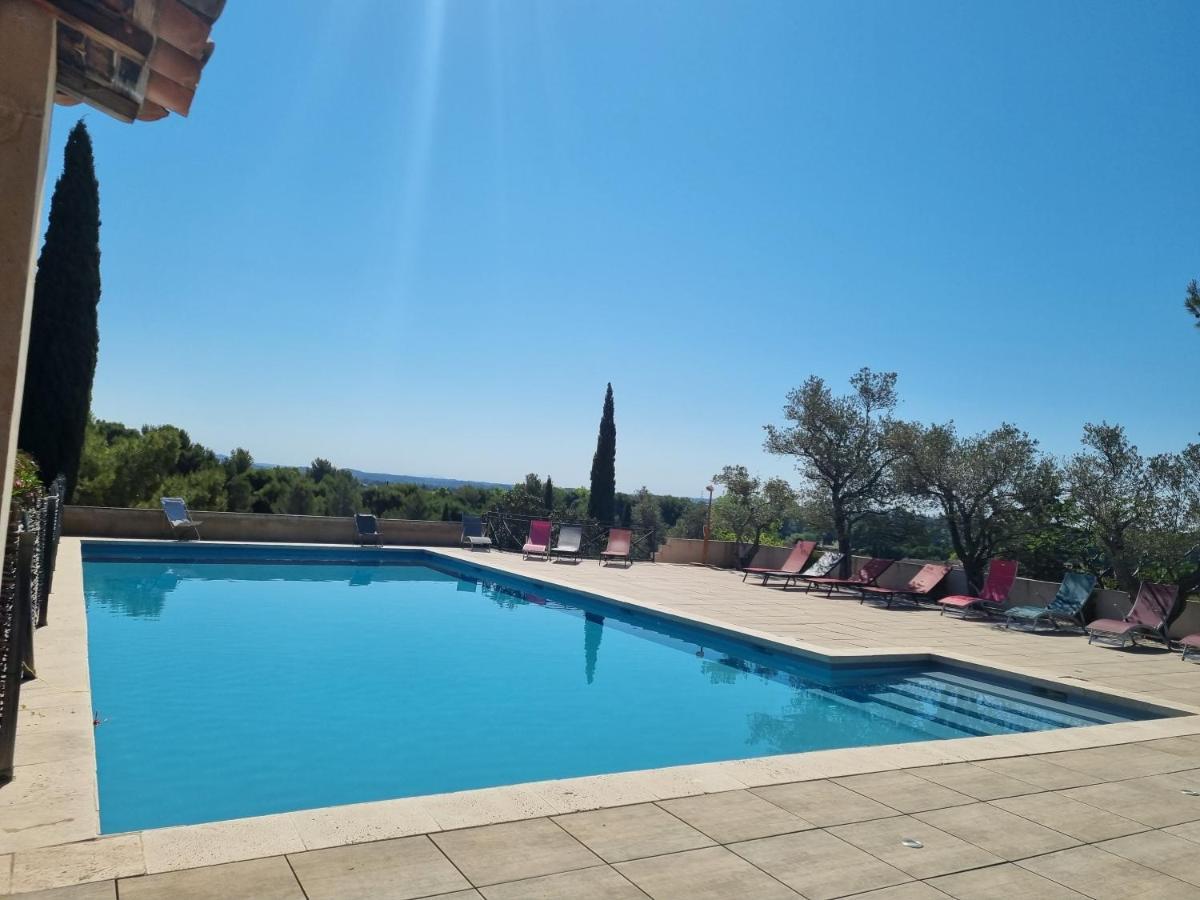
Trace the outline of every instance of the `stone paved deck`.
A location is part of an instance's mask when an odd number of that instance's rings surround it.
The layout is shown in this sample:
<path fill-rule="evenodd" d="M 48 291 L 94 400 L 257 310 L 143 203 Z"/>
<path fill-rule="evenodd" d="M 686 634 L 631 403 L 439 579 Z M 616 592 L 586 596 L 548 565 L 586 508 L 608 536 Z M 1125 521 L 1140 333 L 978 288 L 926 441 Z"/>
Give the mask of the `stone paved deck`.
<path fill-rule="evenodd" d="M 171 842 L 168 829 L 27 849 L 0 857 L 0 893 L 88 882 L 20 896 L 48 900 L 259 897 L 272 898 L 616 898 L 857 897 L 884 900 L 1093 897 L 1200 897 L 1200 717 L 1016 736 L 1043 746 L 1080 745 L 1082 733 L 1113 735 L 1120 743 L 1049 752 L 1014 753 L 1011 739 L 984 738 L 889 749 L 882 764 L 867 751 L 835 751 L 855 760 L 839 777 L 816 777 L 813 768 L 746 766 L 735 790 L 716 778 L 703 788 L 621 794 L 608 791 L 586 811 L 551 814 L 548 791 L 522 798 L 498 788 L 487 826 L 460 828 L 476 820 L 448 801 L 420 807 L 372 805 L 370 828 L 349 833 L 334 811 L 305 814 L 310 829 L 291 839 L 255 820 L 185 830 L 191 843 Z M 476 562 L 669 610 L 836 650 L 931 648 L 957 651 L 1005 667 L 1038 670 L 1059 680 L 1142 693 L 1145 697 L 1192 705 L 1200 695 L 1200 669 L 1162 650 L 1120 651 L 1089 645 L 1077 635 L 1033 635 L 939 617 L 929 610 L 885 609 L 743 584 L 731 573 L 675 566 L 635 565 L 631 570 L 529 562 L 494 553 L 474 555 Z M 927 766 L 930 745 L 955 745 L 961 760 Z M 1147 725 L 1173 736 L 1138 740 Z M 403 831 L 387 831 L 399 815 L 409 816 Z M 14 809 L 0 807 L 0 834 Z M 370 841 L 371 833 L 406 836 Z M 241 861 L 202 866 L 223 858 Z"/>
<path fill-rule="evenodd" d="M 215 898 L 277 898 L 283 900 L 466 898 L 493 900 L 586 900 L 591 898 L 689 900 L 858 897 L 862 900 L 982 900 L 1151 897 L 1200 898 L 1200 798 L 1183 792 L 1200 790 L 1200 734 L 1100 748 L 803 782 L 546 817 L 93 883 L 21 895 L 28 900 L 211 900 Z"/>

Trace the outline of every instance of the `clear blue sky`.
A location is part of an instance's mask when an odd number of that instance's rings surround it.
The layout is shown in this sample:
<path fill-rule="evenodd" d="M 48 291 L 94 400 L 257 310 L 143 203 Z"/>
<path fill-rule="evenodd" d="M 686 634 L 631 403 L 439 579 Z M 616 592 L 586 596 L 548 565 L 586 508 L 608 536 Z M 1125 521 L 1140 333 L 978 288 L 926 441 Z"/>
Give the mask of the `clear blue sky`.
<path fill-rule="evenodd" d="M 353 468 L 512 481 L 533 470 L 564 484 L 586 483 L 605 382 L 615 384 L 619 487 L 696 495 L 721 465 L 740 462 L 764 474 L 791 472 L 790 464 L 761 452 L 762 424 L 776 420 L 787 390 L 815 372 L 840 387 L 858 366 L 898 370 L 905 417 L 955 421 L 969 432 L 1012 420 L 1057 454 L 1073 451 L 1086 420 L 1121 421 L 1149 452 L 1180 447 L 1200 429 L 1200 335 L 1181 308 L 1187 280 L 1200 276 L 1200 5 L 1193 2 L 871 3 L 523 0 L 442 2 L 229 0 L 191 117 L 129 127 L 88 112 L 101 184 L 104 294 L 94 412 L 132 424 L 173 422 L 221 452 L 242 444 L 261 461 L 302 464 L 318 454 Z M 56 110 L 50 178 L 55 176 L 77 107 Z"/>

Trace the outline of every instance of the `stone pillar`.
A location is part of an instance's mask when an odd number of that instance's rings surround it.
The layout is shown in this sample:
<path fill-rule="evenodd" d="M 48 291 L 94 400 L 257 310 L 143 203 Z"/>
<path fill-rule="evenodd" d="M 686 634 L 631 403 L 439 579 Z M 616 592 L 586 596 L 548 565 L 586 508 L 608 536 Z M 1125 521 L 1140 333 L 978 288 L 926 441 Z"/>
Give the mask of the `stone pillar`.
<path fill-rule="evenodd" d="M 20 417 L 35 268 L 37 234 L 40 227 L 48 138 L 56 76 L 56 25 L 53 13 L 33 0 L 0 0 L 0 479 L 0 534 L 6 534 L 12 490 L 12 472 Z M 5 551 L 0 543 L 0 566 Z"/>

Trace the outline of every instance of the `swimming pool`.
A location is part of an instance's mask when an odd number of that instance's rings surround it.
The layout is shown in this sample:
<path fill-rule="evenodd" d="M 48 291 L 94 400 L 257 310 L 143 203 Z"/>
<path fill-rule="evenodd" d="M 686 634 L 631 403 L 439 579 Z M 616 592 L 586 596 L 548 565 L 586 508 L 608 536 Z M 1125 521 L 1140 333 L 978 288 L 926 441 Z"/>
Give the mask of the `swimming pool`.
<path fill-rule="evenodd" d="M 1014 681 L 987 679 L 963 669 L 924 664 L 835 664 L 760 647 L 592 598 L 426 552 L 84 542 L 83 550 L 101 823 L 106 833 L 540 780 L 823 749 L 1071 727 L 1150 717 L 1150 713 L 1036 692 Z"/>

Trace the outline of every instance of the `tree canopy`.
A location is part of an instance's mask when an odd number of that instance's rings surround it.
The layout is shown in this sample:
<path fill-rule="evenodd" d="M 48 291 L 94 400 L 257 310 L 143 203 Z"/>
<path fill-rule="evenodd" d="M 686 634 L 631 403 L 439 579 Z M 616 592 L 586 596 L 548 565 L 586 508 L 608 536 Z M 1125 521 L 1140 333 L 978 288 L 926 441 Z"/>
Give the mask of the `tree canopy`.
<path fill-rule="evenodd" d="M 892 414 L 898 401 L 895 372 L 876 373 L 864 367 L 851 378 L 851 393 L 836 397 L 822 378 L 814 375 L 788 394 L 784 410 L 787 426 L 766 425 L 765 449 L 771 454 L 792 456 L 803 481 L 801 496 L 809 508 L 828 518 L 840 551 L 847 556 L 844 566 L 848 566 L 854 525 L 866 516 L 879 512 L 892 494 L 891 473 L 898 452 L 890 437 L 894 424 Z"/>
<path fill-rule="evenodd" d="M 97 305 L 100 298 L 99 191 L 94 169 L 92 142 L 82 119 L 71 130 L 65 148 L 63 170 L 56 183 L 50 206 L 48 225 L 36 272 L 18 444 L 36 459 L 43 481 L 48 482 L 61 473 L 66 479 L 66 496 L 70 498 L 74 492 L 84 445 L 99 344 Z"/>
<path fill-rule="evenodd" d="M 616 511 L 615 498 L 616 491 L 615 478 L 616 433 L 612 384 L 608 383 L 606 390 L 599 428 L 596 449 L 591 468 L 588 512 L 591 517 L 604 524 L 613 524 Z"/>

